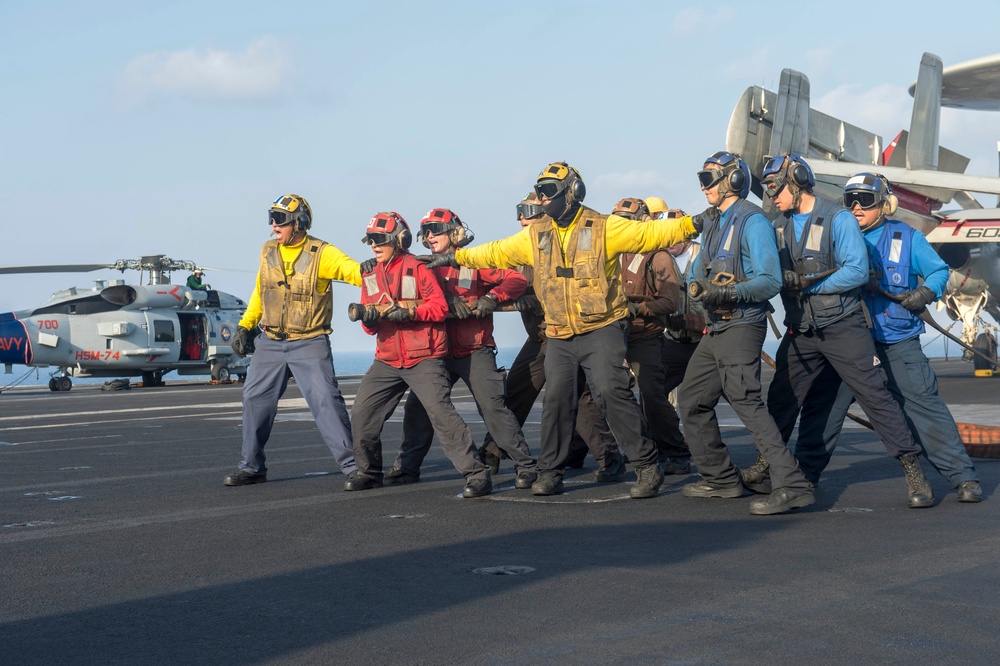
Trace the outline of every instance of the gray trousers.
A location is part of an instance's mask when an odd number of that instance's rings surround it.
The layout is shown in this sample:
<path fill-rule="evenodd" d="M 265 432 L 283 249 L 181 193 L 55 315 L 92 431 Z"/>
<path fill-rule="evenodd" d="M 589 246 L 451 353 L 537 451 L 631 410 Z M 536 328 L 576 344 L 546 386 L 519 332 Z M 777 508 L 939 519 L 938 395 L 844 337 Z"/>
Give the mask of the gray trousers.
<path fill-rule="evenodd" d="M 902 409 L 911 433 L 924 452 L 929 462 L 955 487 L 965 481 L 979 481 L 979 476 L 967 452 L 953 417 L 938 393 L 936 376 L 920 346 L 919 338 L 912 338 L 891 344 L 875 342 L 875 347 L 888 378 L 887 388 Z M 820 377 L 826 387 L 828 399 L 832 401 L 824 428 L 800 426 L 796 455 L 806 475 L 817 480 L 827 465 L 835 449 L 847 412 L 854 399 L 853 394 L 837 375 Z"/>
<path fill-rule="evenodd" d="M 518 471 L 524 470 L 534 472 L 538 466 L 531 455 L 518 421 L 504 403 L 504 373 L 497 369 L 494 347 L 482 347 L 470 355 L 462 358 L 449 358 L 444 361 L 452 386 L 460 379 L 469 387 L 485 425 L 491 433 L 496 433 L 495 442 L 510 457 Z M 422 463 L 432 444 L 434 430 L 425 408 L 415 393 L 411 391 L 405 402 L 401 446 L 395 465 L 412 474 L 418 474 Z"/>
<path fill-rule="evenodd" d="M 263 334 L 256 338 L 256 349 L 249 367 L 243 392 L 243 435 L 242 456 L 239 469 L 256 474 L 266 474 L 264 447 L 269 438 L 277 411 L 278 402 L 286 390 L 289 377 L 294 377 L 310 409 L 320 433 L 344 474 L 348 474 L 356 468 L 352 444 L 351 425 L 346 406 L 337 382 L 328 335 L 308 339 L 291 341 L 275 341 Z"/>
<path fill-rule="evenodd" d="M 630 375 L 626 359 L 628 328 L 627 320 L 618 320 L 598 329 L 566 339 L 549 338 L 544 367 L 546 380 L 541 435 L 541 447 L 538 459 L 538 470 L 562 476 L 575 428 L 578 399 L 578 378 L 581 367 L 596 403 L 605 416 L 619 445 L 636 468 L 657 464 L 656 445 L 642 434 L 641 412 L 630 387 Z"/>
<path fill-rule="evenodd" d="M 527 338 L 512 365 L 507 376 L 505 404 L 514 416 L 522 427 L 545 384 L 545 359 L 548 342 Z M 577 458 L 581 465 L 588 451 L 602 469 L 610 465 L 619 457 L 618 446 L 602 414 L 596 404 L 584 380 L 580 382 L 576 424 L 570 448 L 570 459 Z M 503 451 L 497 446 L 492 435 L 488 432 L 484 442 L 484 448 L 498 457 L 504 458 Z"/>
<path fill-rule="evenodd" d="M 899 405 L 886 387 L 887 379 L 861 311 L 860 310 L 815 332 L 788 333 L 783 337 L 776 356 L 776 372 L 769 389 L 767 406 L 781 433 L 782 441 L 788 442 L 798 416 L 800 420 L 800 435 L 823 429 L 829 417 L 830 402 L 821 398 L 831 390 L 829 382 L 821 380 L 833 371 L 843 380 L 857 400 L 891 456 L 897 458 L 912 454 L 919 455 L 922 451 L 913 438 Z M 813 438 L 803 444 L 800 439 L 795 452 L 822 445 Z"/>
<path fill-rule="evenodd" d="M 419 399 L 446 454 L 458 471 L 469 480 L 489 477 L 489 469 L 483 465 L 476 452 L 470 431 L 456 410 L 451 400 L 451 383 L 443 358 L 429 358 L 410 368 L 396 368 L 378 360 L 374 362 L 361 381 L 352 410 L 354 451 L 359 471 L 367 476 L 382 479 L 383 467 L 381 433 L 385 423 L 395 410 L 407 388 Z"/>
<path fill-rule="evenodd" d="M 659 457 L 680 458 L 690 457 L 690 453 L 681 433 L 679 420 L 676 412 L 667 397 L 671 389 L 667 387 L 667 373 L 665 363 L 666 346 L 664 336 L 660 334 L 651 337 L 630 341 L 628 345 L 627 358 L 635 375 L 640 395 L 640 405 L 648 434 L 655 443 Z"/>
<path fill-rule="evenodd" d="M 766 321 L 752 324 L 738 324 L 703 336 L 689 362 L 684 379 L 679 389 L 679 405 L 687 442 L 698 470 L 705 480 L 719 486 L 735 486 L 741 481 L 722 438 L 715 409 L 720 398 L 724 396 L 750 432 L 758 451 L 770 465 L 773 490 L 781 488 L 808 489 L 811 485 L 804 476 L 791 452 L 782 440 L 779 430 L 762 401 L 760 377 L 760 355 L 766 332 Z"/>

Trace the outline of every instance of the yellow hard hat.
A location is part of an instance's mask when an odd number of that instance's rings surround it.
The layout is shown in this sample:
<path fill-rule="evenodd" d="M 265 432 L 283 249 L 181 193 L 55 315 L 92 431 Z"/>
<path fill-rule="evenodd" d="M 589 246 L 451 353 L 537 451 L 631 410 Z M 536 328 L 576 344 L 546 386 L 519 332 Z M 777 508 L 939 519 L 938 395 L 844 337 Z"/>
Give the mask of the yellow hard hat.
<path fill-rule="evenodd" d="M 669 208 L 665 201 L 659 197 L 652 196 L 645 199 L 645 203 L 650 213 L 654 218 L 659 214 L 668 210 Z"/>

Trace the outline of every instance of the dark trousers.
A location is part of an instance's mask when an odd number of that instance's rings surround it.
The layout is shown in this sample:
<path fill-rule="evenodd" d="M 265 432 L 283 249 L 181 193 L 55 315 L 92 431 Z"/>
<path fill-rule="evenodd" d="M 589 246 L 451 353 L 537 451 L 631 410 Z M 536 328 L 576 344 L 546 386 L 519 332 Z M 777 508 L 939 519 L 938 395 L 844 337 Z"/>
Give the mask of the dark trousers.
<path fill-rule="evenodd" d="M 519 423 L 504 402 L 504 374 L 496 366 L 495 349 L 491 347 L 482 347 L 466 357 L 446 359 L 445 364 L 452 386 L 460 379 L 469 387 L 484 423 L 491 433 L 498 433 L 497 444 L 513 461 L 517 470 L 535 471 L 537 466 L 529 450 Z M 422 463 L 432 444 L 434 430 L 426 410 L 415 393 L 411 391 L 404 405 L 404 414 L 400 452 L 395 465 L 412 474 L 418 474 Z"/>
<path fill-rule="evenodd" d="M 776 490 L 784 487 L 800 489 L 810 489 L 811 485 L 804 477 L 792 453 L 783 442 L 779 431 L 763 402 L 760 378 L 760 354 L 766 331 L 766 321 L 752 324 L 739 324 L 703 336 L 691 358 L 679 392 L 680 410 L 688 445 L 699 472 L 705 480 L 720 486 L 735 486 L 741 481 L 722 438 L 715 409 L 720 398 L 724 396 L 750 432 L 756 447 L 771 467 L 772 486 Z"/>
<path fill-rule="evenodd" d="M 921 447 L 929 462 L 955 487 L 965 481 L 978 481 L 979 477 L 963 443 L 954 419 L 938 392 L 936 376 L 920 346 L 919 338 L 912 338 L 891 344 L 875 342 L 875 347 L 888 379 L 887 388 L 902 409 L 911 434 Z M 817 480 L 832 456 L 848 410 L 855 397 L 837 374 L 821 378 L 828 386 L 833 398 L 824 430 L 805 429 L 800 425 L 796 454 L 806 475 Z"/>
<path fill-rule="evenodd" d="M 424 359 L 412 368 L 397 368 L 376 360 L 361 381 L 352 410 L 353 422 L 353 446 L 358 470 L 367 476 L 381 478 L 383 467 L 381 433 L 385 423 L 394 411 L 407 388 L 420 400 L 447 456 L 459 472 L 468 479 L 489 477 L 489 470 L 481 462 L 475 450 L 470 432 L 451 402 L 451 383 L 443 358 Z"/>
<path fill-rule="evenodd" d="M 352 442 L 351 422 L 336 377 L 328 336 L 324 335 L 304 340 L 277 341 L 261 334 L 256 340 L 256 350 L 248 370 L 243 392 L 243 433 L 242 456 L 239 469 L 258 474 L 266 474 L 264 447 L 269 438 L 277 411 L 279 400 L 286 390 L 289 377 L 293 376 L 309 407 L 320 433 L 344 474 L 348 474 L 356 468 Z"/>
<path fill-rule="evenodd" d="M 515 417 L 519 426 L 523 426 L 546 381 L 545 371 L 546 341 L 539 341 L 528 338 L 525 342 L 508 372 L 505 404 Z M 586 385 L 586 380 L 578 381 L 578 400 L 575 430 L 570 447 L 572 457 L 579 456 L 581 461 L 588 450 L 602 468 L 611 463 L 618 454 L 618 448 L 612 433 Z M 488 433 L 483 445 L 488 451 L 499 457 L 505 456 L 493 440 L 492 434 Z"/>
<path fill-rule="evenodd" d="M 549 338 L 544 367 L 547 387 L 543 401 L 543 417 L 538 465 L 540 471 L 562 475 L 576 423 L 578 375 L 581 367 L 591 392 L 623 451 L 637 468 L 657 463 L 655 444 L 642 434 L 641 412 L 630 387 L 630 375 L 626 359 L 628 327 L 627 320 L 618 320 L 598 329 L 566 339 Z"/>
<path fill-rule="evenodd" d="M 627 357 L 635 376 L 640 395 L 640 405 L 644 420 L 646 432 L 654 442 L 660 458 L 685 458 L 691 456 L 680 430 L 678 415 L 667 397 L 672 388 L 667 388 L 667 373 L 665 365 L 666 350 L 665 337 L 661 334 L 637 340 L 630 340 L 628 344 Z"/>
<path fill-rule="evenodd" d="M 826 428 L 836 389 L 829 380 L 831 373 L 839 375 L 861 406 L 890 455 L 896 458 L 921 452 L 911 434 L 899 405 L 886 387 L 886 376 L 862 313 L 858 311 L 819 330 L 804 332 L 789 332 L 783 337 L 776 356 L 776 371 L 768 393 L 768 408 L 780 430 L 782 441 L 788 442 L 801 410 L 800 437 L 795 455 L 811 456 L 810 450 L 824 447 L 823 438 L 811 434 Z M 805 442 L 801 437 L 803 432 L 811 435 Z"/>

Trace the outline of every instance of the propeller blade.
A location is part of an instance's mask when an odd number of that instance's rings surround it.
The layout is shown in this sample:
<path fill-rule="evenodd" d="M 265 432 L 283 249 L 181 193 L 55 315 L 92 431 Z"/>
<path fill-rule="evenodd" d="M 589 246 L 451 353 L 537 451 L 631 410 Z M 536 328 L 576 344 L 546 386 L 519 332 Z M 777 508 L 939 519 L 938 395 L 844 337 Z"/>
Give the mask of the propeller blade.
<path fill-rule="evenodd" d="M 50 265 L 28 266 L 20 266 L 0 267 L 0 274 L 47 273 L 80 272 L 88 272 L 105 269 L 113 269 L 116 267 L 112 264 L 69 264 L 67 265 Z"/>

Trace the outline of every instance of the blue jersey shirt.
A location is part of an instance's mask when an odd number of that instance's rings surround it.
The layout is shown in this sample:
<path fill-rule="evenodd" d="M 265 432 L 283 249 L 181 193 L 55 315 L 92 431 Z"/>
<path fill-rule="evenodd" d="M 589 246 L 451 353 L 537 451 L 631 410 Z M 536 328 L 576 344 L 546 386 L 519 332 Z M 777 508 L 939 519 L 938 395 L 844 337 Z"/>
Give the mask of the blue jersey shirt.
<path fill-rule="evenodd" d="M 750 216 L 745 222 L 740 247 L 741 264 L 748 281 L 735 284 L 740 303 L 763 303 L 768 301 L 780 292 L 782 284 L 781 277 L 781 270 L 773 228 L 769 220 L 763 215 L 758 213 Z M 688 272 L 688 283 L 693 282 L 696 277 L 704 274 L 703 258 L 705 253 L 700 251 Z M 723 227 L 734 208 L 732 206 L 720 215 L 718 226 Z"/>

